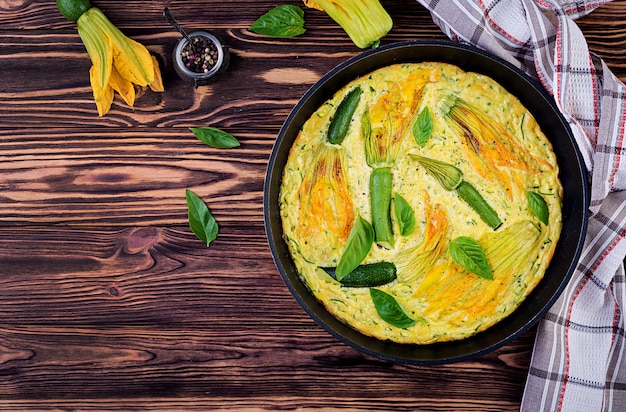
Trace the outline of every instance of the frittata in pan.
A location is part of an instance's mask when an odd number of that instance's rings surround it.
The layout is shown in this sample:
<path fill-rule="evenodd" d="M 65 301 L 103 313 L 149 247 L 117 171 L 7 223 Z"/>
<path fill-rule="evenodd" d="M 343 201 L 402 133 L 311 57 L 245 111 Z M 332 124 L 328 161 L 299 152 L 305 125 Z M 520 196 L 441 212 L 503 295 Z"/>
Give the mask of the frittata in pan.
<path fill-rule="evenodd" d="M 284 236 L 302 280 L 331 313 L 360 332 L 384 340 L 419 344 L 464 339 L 509 316 L 541 279 L 551 259 L 561 232 L 561 188 L 555 156 L 550 143 L 532 116 L 518 100 L 490 78 L 446 64 L 430 62 L 386 66 L 351 82 L 326 102 L 307 120 L 293 145 L 283 175 L 280 199 Z"/>

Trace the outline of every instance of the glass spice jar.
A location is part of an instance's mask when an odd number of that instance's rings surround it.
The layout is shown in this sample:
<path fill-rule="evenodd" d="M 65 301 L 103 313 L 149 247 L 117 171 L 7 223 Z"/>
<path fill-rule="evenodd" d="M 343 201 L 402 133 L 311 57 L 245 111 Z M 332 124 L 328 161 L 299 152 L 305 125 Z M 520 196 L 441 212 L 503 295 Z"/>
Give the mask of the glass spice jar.
<path fill-rule="evenodd" d="M 182 38 L 177 44 L 173 53 L 173 60 L 175 69 L 178 75 L 184 80 L 189 81 L 194 83 L 196 87 L 209 84 L 216 80 L 228 67 L 230 61 L 230 57 L 228 49 L 215 35 L 205 31 L 197 31 L 189 34 L 192 44 L 186 38 Z"/>

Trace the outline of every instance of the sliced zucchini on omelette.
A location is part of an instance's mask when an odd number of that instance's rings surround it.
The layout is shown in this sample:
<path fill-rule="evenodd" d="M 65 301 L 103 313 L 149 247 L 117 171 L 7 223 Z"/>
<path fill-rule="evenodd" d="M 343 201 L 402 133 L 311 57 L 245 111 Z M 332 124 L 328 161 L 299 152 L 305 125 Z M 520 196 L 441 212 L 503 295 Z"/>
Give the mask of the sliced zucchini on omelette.
<path fill-rule="evenodd" d="M 424 344 L 461 339 L 474 335 L 509 316 L 542 279 L 554 252 L 562 227 L 561 203 L 562 193 L 555 153 L 530 112 L 512 95 L 487 76 L 464 71 L 450 64 L 430 62 L 391 65 L 377 70 L 346 85 L 319 108 L 303 126 L 292 147 L 284 170 L 280 198 L 280 212 L 286 241 L 300 276 L 313 294 L 331 313 L 363 334 L 400 343 Z M 353 233 L 365 222 L 373 228 L 373 238 L 365 241 Z"/>

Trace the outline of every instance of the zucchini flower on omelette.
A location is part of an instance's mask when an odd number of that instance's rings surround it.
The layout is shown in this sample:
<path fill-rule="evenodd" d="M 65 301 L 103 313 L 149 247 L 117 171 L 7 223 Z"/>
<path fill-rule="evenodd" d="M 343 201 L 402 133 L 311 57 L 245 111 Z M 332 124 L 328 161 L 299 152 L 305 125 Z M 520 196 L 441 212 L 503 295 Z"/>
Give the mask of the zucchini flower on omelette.
<path fill-rule="evenodd" d="M 349 130 L 351 122 L 361 97 L 362 91 L 360 87 L 356 87 L 345 94 L 333 113 L 325 113 L 332 118 L 324 137 L 313 145 L 313 160 L 305 169 L 297 196 L 300 203 L 298 218 L 298 236 L 302 239 L 306 239 L 306 245 L 301 245 L 301 252 L 309 258 L 313 255 L 329 257 L 343 248 L 350 234 L 355 220 L 354 205 L 348 186 L 345 168 L 345 151 L 342 144 Z M 322 123 L 327 117 L 322 116 L 317 118 Z"/>
<path fill-rule="evenodd" d="M 406 88 L 395 82 L 388 84 L 389 91 L 383 93 L 371 108 L 367 108 L 361 120 L 361 130 L 365 146 L 366 162 L 373 170 L 370 176 L 370 203 L 376 243 L 387 248 L 394 248 L 394 237 L 391 218 L 392 174 L 391 169 L 395 164 L 405 132 L 414 115 L 415 111 L 421 102 L 424 90 L 424 86 L 420 84 L 420 77 L 410 79 L 406 79 Z M 406 106 L 408 110 L 402 109 Z"/>
<path fill-rule="evenodd" d="M 323 143 L 315 149 L 314 160 L 310 163 L 297 195 L 301 200 L 298 220 L 300 224 L 297 230 L 300 239 L 307 239 L 307 245 L 302 245 L 303 253 L 310 258 L 313 253 L 328 254 L 342 249 L 350 233 L 355 219 L 354 206 L 348 187 L 344 168 L 345 160 L 345 152 L 342 148 Z"/>
<path fill-rule="evenodd" d="M 357 47 L 362 48 L 369 47 L 387 34 L 392 27 L 393 23 L 392 19 L 380 3 L 379 0 L 303 0 L 304 4 L 308 7 L 324 11 L 336 22 L 343 28 Z"/>
<path fill-rule="evenodd" d="M 116 27 L 112 24 L 100 9 L 91 6 L 88 0 L 57 0 L 57 5 L 62 14 L 69 19 L 77 23 L 78 31 L 92 62 L 92 66 L 90 70 L 90 81 L 99 116 L 105 115 L 110 109 L 116 91 L 129 106 L 133 107 L 135 98 L 135 85 L 142 87 L 149 86 L 154 92 L 163 92 L 164 90 L 158 62 L 143 45 L 127 37 Z"/>
<path fill-rule="evenodd" d="M 510 198 L 515 194 L 519 196 L 525 193 L 524 182 L 520 181 L 521 177 L 516 171 L 523 171 L 531 173 L 538 173 L 540 169 L 539 162 L 546 168 L 552 168 L 549 164 L 536 158 L 517 142 L 517 138 L 507 131 L 505 127 L 487 116 L 477 108 L 460 98 L 453 96 L 447 96 L 441 101 L 442 109 L 448 122 L 461 138 L 463 150 L 470 162 L 481 175 L 489 180 L 499 183 Z"/>

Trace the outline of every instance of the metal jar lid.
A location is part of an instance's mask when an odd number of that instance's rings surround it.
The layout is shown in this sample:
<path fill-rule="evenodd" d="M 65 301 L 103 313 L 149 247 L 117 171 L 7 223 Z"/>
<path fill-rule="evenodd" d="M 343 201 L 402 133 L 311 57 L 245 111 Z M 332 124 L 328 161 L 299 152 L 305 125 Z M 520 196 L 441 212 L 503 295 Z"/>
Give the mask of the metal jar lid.
<path fill-rule="evenodd" d="M 197 31 L 189 34 L 189 37 L 193 40 L 194 38 L 203 37 L 207 39 L 215 45 L 217 52 L 217 60 L 213 66 L 206 72 L 195 72 L 186 67 L 183 61 L 182 53 L 184 48 L 189 42 L 184 38 L 180 39 L 175 48 L 173 54 L 173 61 L 175 70 L 181 79 L 195 83 L 196 87 L 209 84 L 216 80 L 228 67 L 230 60 L 230 55 L 227 46 L 224 46 L 218 37 L 206 31 Z"/>

